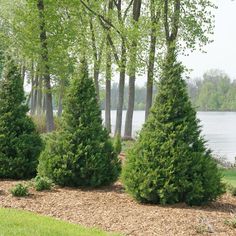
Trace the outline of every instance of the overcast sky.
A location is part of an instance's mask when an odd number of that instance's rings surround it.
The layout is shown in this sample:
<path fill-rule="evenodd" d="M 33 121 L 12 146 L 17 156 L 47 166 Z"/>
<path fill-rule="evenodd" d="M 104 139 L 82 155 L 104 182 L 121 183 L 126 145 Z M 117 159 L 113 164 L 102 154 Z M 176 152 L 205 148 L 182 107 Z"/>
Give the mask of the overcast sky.
<path fill-rule="evenodd" d="M 201 77 L 204 72 L 210 69 L 218 69 L 222 70 L 228 74 L 232 79 L 236 79 L 236 1 L 226 0 L 212 0 L 218 5 L 218 9 L 216 11 L 215 33 L 213 37 L 214 42 L 209 45 L 205 47 L 206 54 L 201 53 L 196 51 L 189 56 L 181 59 L 188 68 L 193 69 L 193 72 L 191 73 L 191 77 Z"/>

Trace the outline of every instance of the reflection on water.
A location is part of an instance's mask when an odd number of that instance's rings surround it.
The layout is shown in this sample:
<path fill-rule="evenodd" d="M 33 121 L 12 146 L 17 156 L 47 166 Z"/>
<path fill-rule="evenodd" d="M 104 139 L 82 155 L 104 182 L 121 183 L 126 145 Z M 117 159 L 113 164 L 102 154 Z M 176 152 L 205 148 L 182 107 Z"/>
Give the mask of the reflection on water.
<path fill-rule="evenodd" d="M 208 142 L 209 147 L 212 149 L 215 154 L 220 155 L 226 157 L 229 161 L 233 162 L 236 155 L 236 112 L 198 112 L 197 116 L 201 120 L 202 128 L 202 132 Z M 141 128 L 144 121 L 145 111 L 134 111 L 133 128 L 133 135 L 135 135 Z M 114 130 L 116 115 L 116 111 L 112 111 L 111 115 L 112 125 L 112 130 Z M 124 123 L 126 111 L 123 111 L 123 125 Z M 104 118 L 104 110 L 102 113 Z"/>

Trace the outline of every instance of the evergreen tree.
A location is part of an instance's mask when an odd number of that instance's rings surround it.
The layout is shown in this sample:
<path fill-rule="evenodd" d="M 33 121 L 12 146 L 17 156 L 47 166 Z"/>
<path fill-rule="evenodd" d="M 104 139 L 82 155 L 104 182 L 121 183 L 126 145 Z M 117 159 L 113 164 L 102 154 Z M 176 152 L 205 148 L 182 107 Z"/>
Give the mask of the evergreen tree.
<path fill-rule="evenodd" d="M 3 74 L 3 77 L 0 82 L 0 178 L 12 178 L 14 179 L 29 178 L 35 175 L 38 162 L 38 157 L 42 147 L 42 143 L 39 135 L 36 131 L 34 124 L 31 119 L 27 115 L 28 107 L 24 104 L 25 100 L 22 79 L 17 67 L 16 67 L 12 61 L 7 61 L 5 67 Z"/>
<path fill-rule="evenodd" d="M 225 191 L 221 181 L 221 176 L 213 159 L 210 151 L 205 146 L 205 142 L 201 134 L 199 122 L 196 117 L 196 112 L 192 107 L 187 92 L 187 87 L 185 81 L 181 78 L 183 71 L 181 64 L 176 62 L 176 56 L 170 52 L 163 63 L 162 78 L 160 81 L 158 94 L 150 115 L 140 134 L 137 142 L 134 147 L 129 153 L 122 174 L 122 178 L 128 192 L 135 197 L 138 201 L 145 202 L 166 204 L 167 203 L 185 202 L 190 205 L 201 204 L 214 200 Z"/>
<path fill-rule="evenodd" d="M 51 179 L 56 183 L 63 186 L 97 186 L 109 184 L 116 180 L 120 171 L 120 162 L 115 151 L 114 151 L 112 143 L 106 130 L 102 125 L 101 113 L 97 102 L 95 88 L 92 79 L 88 77 L 88 73 L 86 63 L 82 62 L 80 68 L 78 77 L 73 78 L 72 82 L 68 90 L 64 105 L 62 130 L 49 136 L 46 142 L 46 147 L 40 158 L 39 168 L 38 169 L 40 175 L 49 177 Z"/>

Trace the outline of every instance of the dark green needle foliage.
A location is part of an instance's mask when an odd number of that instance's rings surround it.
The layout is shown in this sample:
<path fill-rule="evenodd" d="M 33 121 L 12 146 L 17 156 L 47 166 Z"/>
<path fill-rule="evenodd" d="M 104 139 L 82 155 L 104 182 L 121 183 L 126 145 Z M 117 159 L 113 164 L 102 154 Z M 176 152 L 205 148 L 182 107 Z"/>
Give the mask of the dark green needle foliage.
<path fill-rule="evenodd" d="M 40 158 L 39 171 L 39 175 L 47 177 L 51 179 L 57 184 L 64 186 L 97 186 L 106 185 L 112 183 L 118 178 L 120 170 L 120 162 L 107 132 L 102 125 L 101 113 L 97 102 L 95 90 L 92 79 L 88 75 L 87 67 L 85 62 L 81 63 L 78 77 L 73 78 L 72 82 L 67 92 L 67 96 L 64 105 L 63 120 L 62 129 L 59 133 L 55 133 L 48 137 L 46 143 L 46 147 Z"/>
<path fill-rule="evenodd" d="M 3 77 L 0 81 L 0 178 L 24 179 L 32 177 L 36 174 L 36 170 L 38 162 L 38 157 L 42 148 L 42 143 L 39 135 L 36 131 L 35 126 L 30 117 L 27 115 L 28 107 L 24 104 L 25 100 L 22 79 L 17 67 L 14 65 L 13 61 L 10 60 L 6 62 L 3 74 Z"/>
<path fill-rule="evenodd" d="M 129 153 L 122 174 L 122 178 L 128 192 L 141 202 L 168 204 L 180 202 L 185 202 L 191 205 L 197 205 L 206 203 L 215 199 L 224 192 L 224 187 L 221 182 L 221 176 L 213 159 L 210 152 L 205 146 L 205 142 L 200 133 L 201 131 L 196 115 L 195 111 L 192 107 L 187 94 L 185 81 L 182 78 L 183 69 L 180 63 L 176 63 L 176 55 L 169 55 L 166 59 L 163 65 L 162 79 L 159 84 L 159 91 L 148 120 L 144 126 L 134 147 Z"/>

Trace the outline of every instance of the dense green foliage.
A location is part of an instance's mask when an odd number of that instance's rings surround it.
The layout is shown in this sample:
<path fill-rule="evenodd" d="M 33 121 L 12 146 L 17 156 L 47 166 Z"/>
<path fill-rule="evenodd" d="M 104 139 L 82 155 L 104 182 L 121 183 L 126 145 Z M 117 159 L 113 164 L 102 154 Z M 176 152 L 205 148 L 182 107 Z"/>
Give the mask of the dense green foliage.
<path fill-rule="evenodd" d="M 73 224 L 59 220 L 54 219 L 50 217 L 41 216 L 33 213 L 20 210 L 10 209 L 0 209 L 0 229 L 1 235 L 8 236 L 30 236 L 34 235 L 41 236 L 84 236 L 106 236 L 119 235 L 115 234 L 107 233 L 97 229 L 90 229 L 82 227 L 83 226 Z"/>
<path fill-rule="evenodd" d="M 36 191 L 50 190 L 52 187 L 52 181 L 47 178 L 38 176 L 34 179 L 34 186 Z"/>
<path fill-rule="evenodd" d="M 20 74 L 12 61 L 8 61 L 6 65 L 3 77 L 0 82 L 0 178 L 14 178 L 12 179 L 28 178 L 35 175 L 39 155 L 42 147 L 42 143 L 39 135 L 36 131 L 35 126 L 31 119 L 27 115 L 28 107 L 23 103 L 25 102 L 22 80 Z"/>
<path fill-rule="evenodd" d="M 230 193 L 232 196 L 236 196 L 236 187 L 232 185 L 228 185 L 227 188 L 227 189 Z"/>
<path fill-rule="evenodd" d="M 210 151 L 206 149 L 204 141 L 200 134 L 199 122 L 196 118 L 196 113 L 192 106 L 187 94 L 186 83 L 181 77 L 183 69 L 181 65 L 176 62 L 175 56 L 168 55 L 164 64 L 162 78 L 159 85 L 159 92 L 157 96 L 149 118 L 141 132 L 137 142 L 128 154 L 123 171 L 122 178 L 128 192 L 135 197 L 138 201 L 164 204 L 168 203 L 185 202 L 190 205 L 201 204 L 214 200 L 225 191 L 221 181 L 221 175 L 214 160 L 212 158 Z"/>
<path fill-rule="evenodd" d="M 114 150 L 117 154 L 120 154 L 122 150 L 122 143 L 121 136 L 117 134 L 117 136 L 116 134 L 113 140 L 113 144 Z"/>
<path fill-rule="evenodd" d="M 27 186 L 20 183 L 18 184 L 16 184 L 11 190 L 10 188 L 10 192 L 11 192 L 13 196 L 20 197 L 24 197 L 29 195 L 28 187 Z"/>
<path fill-rule="evenodd" d="M 97 103 L 95 90 L 92 79 L 88 77 L 87 67 L 83 63 L 79 71 L 79 77 L 74 78 L 68 90 L 64 108 L 62 130 L 48 137 L 46 143 L 46 147 L 40 158 L 39 169 L 39 174 L 42 176 L 46 176 L 51 179 L 56 183 L 60 185 L 75 186 L 97 186 L 109 184 L 115 181 L 119 175 L 120 167 L 120 163 L 116 153 L 113 148 L 111 140 L 110 141 L 107 131 L 102 127 L 101 113 Z"/>

